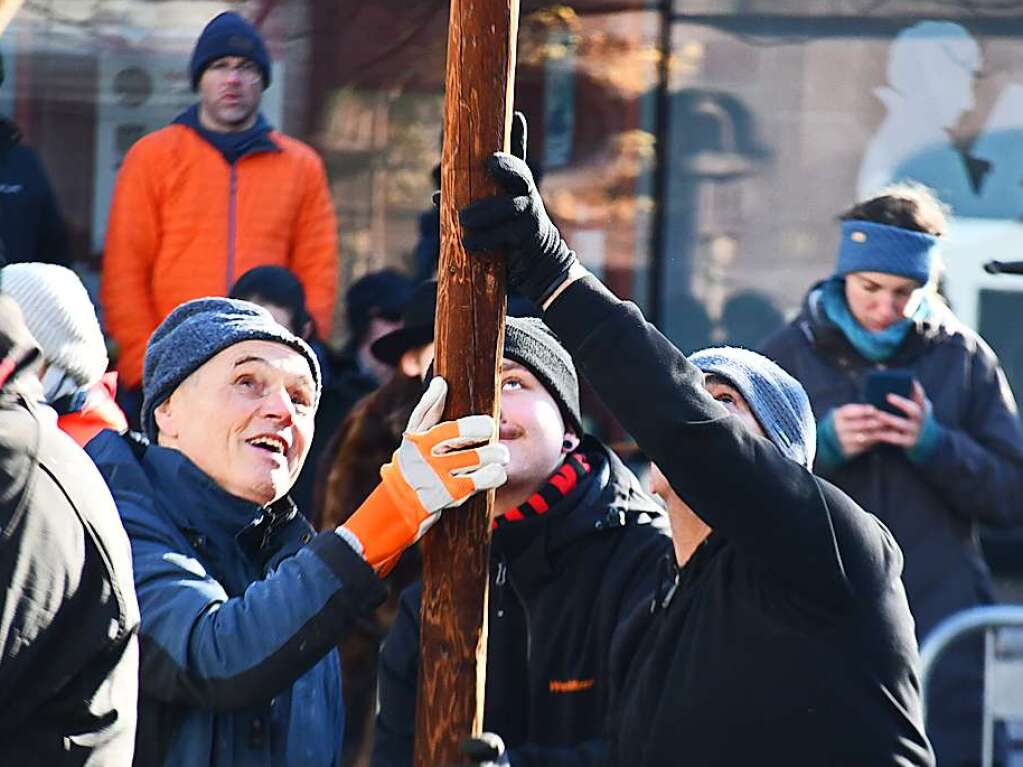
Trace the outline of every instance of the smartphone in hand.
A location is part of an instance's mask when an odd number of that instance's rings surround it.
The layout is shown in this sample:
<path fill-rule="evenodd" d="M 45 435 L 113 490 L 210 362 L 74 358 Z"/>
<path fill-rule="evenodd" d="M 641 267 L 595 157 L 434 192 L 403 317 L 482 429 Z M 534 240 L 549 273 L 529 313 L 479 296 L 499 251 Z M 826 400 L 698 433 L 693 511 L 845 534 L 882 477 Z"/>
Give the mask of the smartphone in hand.
<path fill-rule="evenodd" d="M 887 401 L 887 394 L 892 393 L 907 399 L 912 399 L 914 375 L 911 371 L 894 369 L 890 370 L 877 370 L 869 372 L 864 380 L 864 401 L 882 410 L 898 416 L 904 417 L 905 413 Z"/>

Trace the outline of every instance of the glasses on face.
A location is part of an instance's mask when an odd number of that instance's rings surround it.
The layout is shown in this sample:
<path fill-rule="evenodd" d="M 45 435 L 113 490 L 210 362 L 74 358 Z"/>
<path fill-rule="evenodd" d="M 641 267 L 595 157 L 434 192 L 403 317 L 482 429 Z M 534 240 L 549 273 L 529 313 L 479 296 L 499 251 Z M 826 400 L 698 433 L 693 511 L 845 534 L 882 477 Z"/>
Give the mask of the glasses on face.
<path fill-rule="evenodd" d="M 262 79 L 262 73 L 260 69 L 254 62 L 248 61 L 244 61 L 236 65 L 232 65 L 228 60 L 220 60 L 212 63 L 207 70 L 214 72 L 218 77 L 226 78 L 233 74 L 237 75 L 240 81 L 247 84 L 254 84 Z"/>

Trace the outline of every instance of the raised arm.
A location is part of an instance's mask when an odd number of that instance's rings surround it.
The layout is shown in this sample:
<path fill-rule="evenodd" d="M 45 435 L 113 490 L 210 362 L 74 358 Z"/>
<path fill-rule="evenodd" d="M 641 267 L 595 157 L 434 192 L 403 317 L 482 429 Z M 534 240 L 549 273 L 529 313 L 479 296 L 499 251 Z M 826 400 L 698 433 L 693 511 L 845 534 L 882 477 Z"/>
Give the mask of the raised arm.
<path fill-rule="evenodd" d="M 546 322 L 560 337 L 591 384 L 695 513 L 792 587 L 832 604 L 853 594 L 850 578 L 860 577 L 860 564 L 899 556 L 884 528 L 840 491 L 814 477 L 806 468 L 784 457 L 772 443 L 753 434 L 704 391 L 702 373 L 648 322 L 634 305 L 619 300 L 581 267 L 550 221 L 525 163 L 509 154 L 493 156 L 490 170 L 506 194 L 470 206 L 461 215 L 468 249 L 506 248 L 509 254 L 509 280 L 544 309 Z"/>

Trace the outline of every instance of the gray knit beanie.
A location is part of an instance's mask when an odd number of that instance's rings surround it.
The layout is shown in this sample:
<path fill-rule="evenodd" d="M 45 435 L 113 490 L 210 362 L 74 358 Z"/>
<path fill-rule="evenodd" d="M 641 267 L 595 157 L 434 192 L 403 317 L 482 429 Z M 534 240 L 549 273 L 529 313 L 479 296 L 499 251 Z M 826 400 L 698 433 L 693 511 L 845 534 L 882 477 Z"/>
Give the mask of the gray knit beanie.
<path fill-rule="evenodd" d="M 309 364 L 316 387 L 316 401 L 318 405 L 321 387 L 321 375 L 316 355 L 306 343 L 278 323 L 265 309 L 251 302 L 229 298 L 209 297 L 192 300 L 179 305 L 160 325 L 149 339 L 144 362 L 143 386 L 142 426 L 149 440 L 156 441 L 158 430 L 155 419 L 155 411 L 189 375 L 218 353 L 235 344 L 250 340 L 261 340 L 280 343 L 302 354 Z"/>
<path fill-rule="evenodd" d="M 504 356 L 524 366 L 537 377 L 556 402 L 566 423 L 579 437 L 583 435 L 580 413 L 578 376 L 570 354 L 541 320 L 533 317 L 506 317 Z"/>
<path fill-rule="evenodd" d="M 107 369 L 108 359 L 105 343 L 93 305 L 83 284 L 74 271 L 62 266 L 45 263 L 17 263 L 5 266 L 0 277 L 4 293 L 10 296 L 19 305 L 27 327 L 39 345 L 43 359 L 53 367 L 61 369 L 78 387 L 89 388 L 99 381 Z"/>
<path fill-rule="evenodd" d="M 697 351 L 689 357 L 690 362 L 704 372 L 717 375 L 731 383 L 744 398 L 767 436 L 785 456 L 808 468 L 812 466 L 816 448 L 816 425 L 808 397 L 802 385 L 775 363 L 763 355 L 739 347 L 720 347 Z"/>

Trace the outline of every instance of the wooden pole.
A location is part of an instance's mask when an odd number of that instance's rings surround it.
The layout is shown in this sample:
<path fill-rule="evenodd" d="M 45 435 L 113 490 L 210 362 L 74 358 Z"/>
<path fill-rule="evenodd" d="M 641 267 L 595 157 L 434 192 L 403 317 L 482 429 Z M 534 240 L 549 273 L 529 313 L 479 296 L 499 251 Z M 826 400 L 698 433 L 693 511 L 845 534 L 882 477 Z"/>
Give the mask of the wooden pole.
<path fill-rule="evenodd" d="M 519 0 L 451 0 L 447 58 L 445 117 L 441 178 L 441 252 L 438 274 L 435 369 L 450 384 L 445 418 L 496 411 L 506 301 L 504 258 L 499 254 L 469 257 L 463 249 L 457 211 L 469 203 L 496 194 L 497 188 L 485 170 L 485 159 L 494 151 L 509 148 Z M 463 761 L 458 748 L 465 738 L 482 731 L 487 635 L 486 626 L 490 521 L 493 491 L 471 500 L 460 510 L 447 512 L 423 539 L 423 591 L 415 739 L 415 766 L 441 767 Z"/>

